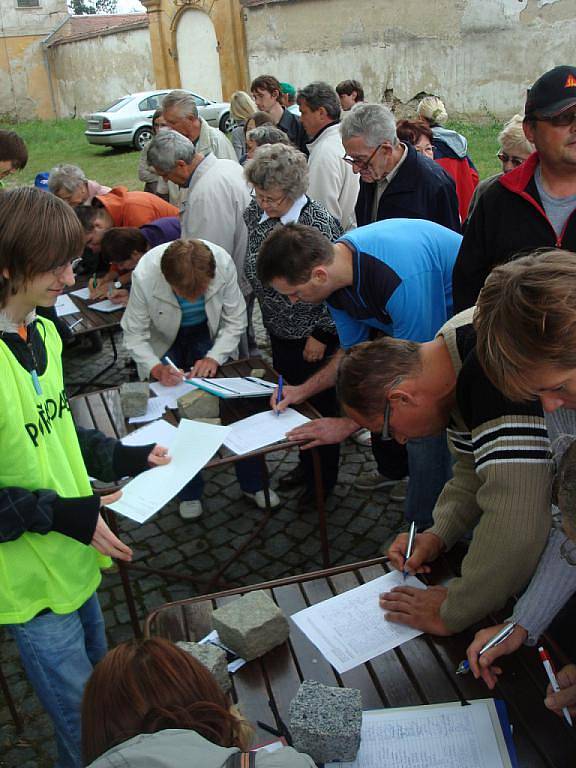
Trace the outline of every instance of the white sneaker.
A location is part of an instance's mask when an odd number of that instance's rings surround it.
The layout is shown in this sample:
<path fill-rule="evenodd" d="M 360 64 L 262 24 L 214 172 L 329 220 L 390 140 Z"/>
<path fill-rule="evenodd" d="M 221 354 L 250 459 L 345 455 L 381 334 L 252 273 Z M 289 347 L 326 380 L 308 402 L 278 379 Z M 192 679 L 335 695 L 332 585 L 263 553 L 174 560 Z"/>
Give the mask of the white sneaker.
<path fill-rule="evenodd" d="M 254 502 L 259 509 L 266 509 L 266 500 L 264 490 L 260 490 L 254 493 L 243 492 L 243 495 Z M 270 501 L 270 507 L 273 509 L 280 505 L 280 499 L 273 489 L 269 489 Z"/>
<path fill-rule="evenodd" d="M 201 517 L 203 513 L 203 508 L 200 500 L 189 500 L 180 502 L 179 507 L 179 514 L 182 519 L 187 521 L 197 519 Z"/>

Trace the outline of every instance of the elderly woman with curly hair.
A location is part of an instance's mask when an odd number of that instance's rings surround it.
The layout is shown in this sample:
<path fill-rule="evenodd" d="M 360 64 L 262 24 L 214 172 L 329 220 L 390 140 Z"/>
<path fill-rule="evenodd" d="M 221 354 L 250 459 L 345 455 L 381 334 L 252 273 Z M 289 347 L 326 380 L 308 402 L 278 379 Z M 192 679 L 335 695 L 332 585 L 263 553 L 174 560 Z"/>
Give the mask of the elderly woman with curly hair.
<path fill-rule="evenodd" d="M 256 261 L 262 243 L 275 228 L 294 222 L 315 227 L 332 242 L 344 234 L 341 225 L 322 204 L 307 197 L 308 171 L 306 157 L 294 147 L 282 144 L 260 146 L 255 152 L 253 159 L 245 164 L 245 177 L 254 190 L 254 196 L 244 215 L 248 230 L 248 248 L 245 266 L 245 275 L 252 287 L 260 306 L 264 325 L 270 336 L 274 368 L 292 385 L 299 385 L 316 372 L 338 348 L 338 339 L 333 322 L 325 303 L 314 305 L 300 302 L 294 303 L 270 287 L 262 285 L 257 276 Z M 314 487 L 312 461 L 309 453 L 301 450 L 299 465 L 280 480 L 279 489 L 305 486 L 298 502 L 298 509 L 307 510 L 314 501 Z M 330 445 L 319 448 L 325 492 L 330 492 L 337 480 L 339 456 L 339 445 Z M 336 416 L 338 412 L 335 390 L 331 389 L 312 398 L 311 402 L 323 416 Z"/>

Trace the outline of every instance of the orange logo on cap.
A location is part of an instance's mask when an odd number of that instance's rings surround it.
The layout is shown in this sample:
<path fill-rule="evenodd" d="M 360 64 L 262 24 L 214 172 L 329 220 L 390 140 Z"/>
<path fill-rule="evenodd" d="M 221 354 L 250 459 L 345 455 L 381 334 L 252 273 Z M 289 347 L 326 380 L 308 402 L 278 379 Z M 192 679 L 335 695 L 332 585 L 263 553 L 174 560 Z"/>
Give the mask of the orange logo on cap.
<path fill-rule="evenodd" d="M 569 88 L 576 87 L 576 77 L 572 74 L 570 74 L 567 79 L 566 83 L 565 84 L 565 88 Z"/>

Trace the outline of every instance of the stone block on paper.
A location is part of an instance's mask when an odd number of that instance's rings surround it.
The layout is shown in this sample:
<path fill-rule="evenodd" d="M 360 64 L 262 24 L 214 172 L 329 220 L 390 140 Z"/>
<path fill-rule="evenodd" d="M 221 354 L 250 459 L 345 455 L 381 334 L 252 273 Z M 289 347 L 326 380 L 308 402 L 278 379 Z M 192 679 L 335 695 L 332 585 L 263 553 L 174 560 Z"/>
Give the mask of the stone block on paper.
<path fill-rule="evenodd" d="M 289 635 L 289 625 L 287 619 L 271 598 L 264 592 L 259 590 L 247 594 L 217 609 L 213 614 L 213 627 L 217 630 L 222 643 L 244 659 L 251 660 L 261 656 L 270 650 L 286 641 Z"/>
<path fill-rule="evenodd" d="M 226 653 L 220 648 L 210 643 L 199 643 L 183 641 L 178 641 L 177 645 L 196 659 L 213 675 L 224 692 L 228 692 L 231 687 L 231 683 L 228 668 Z"/>
<path fill-rule="evenodd" d="M 186 418 L 192 420 L 202 418 L 219 418 L 219 398 L 199 389 L 194 389 L 178 398 L 177 402 L 180 418 Z"/>
<path fill-rule="evenodd" d="M 129 418 L 144 415 L 147 410 L 149 395 L 149 384 L 146 382 L 131 382 L 121 384 L 119 391 L 122 410 L 125 418 Z"/>
<path fill-rule="evenodd" d="M 264 379 L 264 378 L 266 374 L 266 370 L 262 368 L 253 368 L 250 372 L 250 376 L 256 378 Z"/>
<path fill-rule="evenodd" d="M 361 693 L 358 689 L 332 687 L 310 680 L 304 680 L 289 707 L 289 729 L 292 736 L 294 749 L 306 753 L 317 763 L 340 762 L 350 762 L 355 760 L 359 748 L 362 719 L 362 702 Z"/>

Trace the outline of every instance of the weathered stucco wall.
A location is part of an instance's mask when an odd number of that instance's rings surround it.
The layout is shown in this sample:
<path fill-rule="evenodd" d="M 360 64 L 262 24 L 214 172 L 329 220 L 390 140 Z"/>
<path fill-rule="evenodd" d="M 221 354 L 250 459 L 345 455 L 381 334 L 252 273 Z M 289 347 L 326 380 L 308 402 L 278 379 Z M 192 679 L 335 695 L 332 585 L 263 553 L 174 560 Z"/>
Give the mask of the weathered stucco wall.
<path fill-rule="evenodd" d="M 445 101 L 450 114 L 474 115 L 490 113 L 504 118 L 522 109 L 527 87 L 543 72 L 558 64 L 574 63 L 576 34 L 576 0 L 437 0 L 427 3 L 420 0 L 317 0 L 298 0 L 265 3 L 260 0 L 244 0 L 250 76 L 271 73 L 298 86 L 320 79 L 333 83 L 349 78 L 362 80 L 369 100 L 399 99 L 404 104 L 423 92 L 439 94 Z"/>
<path fill-rule="evenodd" d="M 81 115 L 102 109 L 124 94 L 155 89 L 148 28 L 122 32 L 61 44 L 49 50 L 58 117 Z"/>
<path fill-rule="evenodd" d="M 39 116 L 50 117 L 52 112 L 48 78 L 43 58 L 42 40 L 68 17 L 65 0 L 42 0 L 39 8 L 17 8 L 16 0 L 0 0 L 1 25 L 0 50 L 0 116 L 12 119 L 28 119 Z"/>

